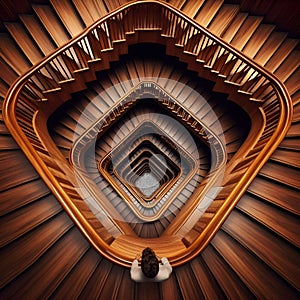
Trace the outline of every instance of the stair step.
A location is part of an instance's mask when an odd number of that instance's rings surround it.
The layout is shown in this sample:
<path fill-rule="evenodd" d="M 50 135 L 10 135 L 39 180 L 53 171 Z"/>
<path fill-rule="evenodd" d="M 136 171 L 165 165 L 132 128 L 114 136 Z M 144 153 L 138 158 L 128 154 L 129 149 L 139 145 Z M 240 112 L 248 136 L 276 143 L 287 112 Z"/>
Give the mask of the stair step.
<path fill-rule="evenodd" d="M 50 2 L 52 6 L 56 12 L 59 17 L 59 18 L 72 37 L 76 36 L 82 32 L 85 27 L 79 16 L 76 11 L 73 7 L 72 3 L 68 0 L 61 1 L 59 0 L 50 0 Z"/>
<path fill-rule="evenodd" d="M 279 275 L 287 280 L 292 286 L 297 286 L 296 265 L 291 266 L 291 272 L 287 271 L 285 266 L 289 264 L 289 260 L 296 261 L 299 254 L 297 249 L 271 232 L 263 226 L 259 224 L 254 220 L 235 210 L 234 210 L 221 228 L 242 246 L 247 245 L 248 250 L 251 251 L 252 256 L 256 256 L 258 261 L 262 261 L 268 265 L 271 268 L 277 271 L 277 273 L 274 279 Z M 262 248 L 260 243 L 257 241 L 263 241 L 271 247 L 269 248 Z M 269 250 L 270 248 L 275 250 L 270 253 Z M 278 284 L 282 283 L 279 279 Z M 292 297 L 293 293 L 289 296 Z M 279 287 L 278 290 L 282 290 Z"/>
<path fill-rule="evenodd" d="M 186 0 L 169 0 L 170 5 L 171 4 L 180 10 L 181 10 L 183 6 L 185 3 L 185 2 L 189 2 Z"/>
<path fill-rule="evenodd" d="M 76 0 L 72 0 L 72 2 L 75 6 L 78 12 L 85 24 L 87 26 L 91 25 L 102 17 L 106 15 L 108 11 L 107 10 L 105 6 L 103 1 L 94 2 L 92 1 Z"/>
<path fill-rule="evenodd" d="M 216 14 L 208 26 L 208 29 L 213 33 L 218 36 L 222 36 L 228 27 L 239 11 L 239 7 L 238 5 L 230 4 L 223 4 Z"/>
<path fill-rule="evenodd" d="M 283 42 L 287 36 L 287 33 L 275 31 L 273 31 L 268 37 L 264 44 L 259 48 L 255 56 L 254 55 L 254 60 L 258 63 L 264 66 L 280 46 Z"/>
<path fill-rule="evenodd" d="M 16 43 L 22 50 L 30 62 L 34 65 L 41 61 L 43 58 L 43 56 L 39 49 L 35 43 L 25 30 L 25 29 L 21 23 L 6 23 L 5 25 L 7 29 L 10 33 L 14 39 Z"/>
<path fill-rule="evenodd" d="M 273 272 L 271 273 L 268 265 L 255 255 L 250 250 L 246 251 L 242 244 L 235 240 L 234 237 L 230 236 L 223 231 L 219 231 L 215 237 L 212 242 L 213 247 L 217 250 L 221 257 L 225 258 L 226 263 L 236 272 L 235 275 L 238 274 L 242 277 L 239 278 L 245 278 L 253 269 L 262 271 L 258 273 L 257 272 L 255 277 L 251 282 L 247 282 L 248 291 L 255 290 L 255 296 L 259 298 L 263 297 L 266 290 L 270 291 L 275 290 L 279 291 L 286 290 L 285 286 L 285 282 L 283 282 L 277 274 Z M 289 297 L 291 298 L 296 297 L 293 292 L 289 291 Z M 264 281 L 265 275 L 267 273 L 269 277 L 269 281 Z M 285 296 L 285 292 L 280 295 L 277 293 L 278 297 L 280 298 Z M 263 280 L 265 284 L 262 287 L 261 283 Z M 249 295 L 245 297 L 251 297 Z M 246 296 L 240 296 L 243 298 Z"/>
<path fill-rule="evenodd" d="M 253 58 L 257 53 L 265 44 L 271 34 L 275 28 L 275 26 L 274 25 L 264 24 L 260 24 L 256 30 L 253 34 L 249 39 L 245 46 L 243 47 L 242 52 L 248 56 L 248 57 Z M 268 51 L 270 51 L 269 48 Z"/>
<path fill-rule="evenodd" d="M 212 274 L 213 278 L 215 278 L 224 294 L 224 298 L 232 298 L 249 299 L 254 297 L 251 291 L 241 277 L 237 274 L 235 270 L 226 260 L 227 256 L 224 256 L 217 251 L 210 243 L 201 256 L 206 264 L 208 269 Z M 226 276 L 223 275 L 226 274 Z"/>
<path fill-rule="evenodd" d="M 231 23 L 227 26 L 226 31 L 224 31 L 220 37 L 226 41 L 226 42 L 230 43 L 235 36 L 239 29 L 242 25 L 246 19 L 248 15 L 247 13 L 238 13 L 233 19 Z"/>
<path fill-rule="evenodd" d="M 299 101 L 300 87 L 300 83 L 299 79 L 300 75 L 300 69 L 298 68 L 285 82 L 285 84 L 291 96 L 293 103 L 297 104 L 297 98 Z M 295 113 L 294 115 L 294 120 L 295 118 Z"/>
<path fill-rule="evenodd" d="M 261 22 L 262 22 L 263 18 L 261 17 L 252 16 L 248 16 L 243 23 L 233 38 L 230 42 L 231 45 L 235 48 L 239 50 L 242 50 L 245 45 L 248 41 L 253 35 L 255 31 L 258 27 Z"/>
<path fill-rule="evenodd" d="M 19 75 L 26 72 L 31 66 L 30 62 L 28 61 L 23 52 L 19 50 L 16 45 L 10 37 L 5 33 L 0 33 L 0 51 L 1 49 L 0 55 L 7 64 Z"/>
<path fill-rule="evenodd" d="M 0 57 L 0 76 L 3 81 L 9 86 L 18 78 L 18 74 L 4 61 L 2 57 Z"/>
<path fill-rule="evenodd" d="M 262 224 L 272 231 L 284 238 L 286 240 L 294 244 L 295 246 L 300 247 L 300 242 L 297 237 L 300 229 L 299 226 L 299 222 L 297 222 L 297 216 L 289 213 L 275 206 L 271 206 L 267 203 L 260 199 L 253 197 L 246 193 L 242 197 L 238 203 L 237 208 L 247 214 L 249 217 L 254 219 Z"/>
<path fill-rule="evenodd" d="M 199 12 L 196 16 L 195 19 L 200 25 L 204 27 L 208 27 L 214 17 L 218 12 L 224 1 L 225 0 L 206 0 L 202 7 L 201 7 Z M 197 2 L 201 2 L 199 1 L 194 1 Z"/>
<path fill-rule="evenodd" d="M 35 15 L 31 15 L 21 14 L 19 17 L 26 28 L 35 42 L 38 46 L 40 50 L 43 54 L 45 56 L 53 52 L 56 48 L 56 46 L 51 37 L 46 30 L 45 30 L 40 22 Z"/>
<path fill-rule="evenodd" d="M 46 30 L 51 36 L 54 41 L 58 47 L 63 45 L 67 42 L 68 42 L 71 36 L 68 33 L 57 16 L 56 17 L 55 13 L 52 8 L 46 5 L 43 5 L 33 4 L 32 7 L 34 10 L 39 19 L 42 23 Z"/>
<path fill-rule="evenodd" d="M 258 176 L 251 184 L 248 189 L 249 194 L 254 195 L 262 199 L 267 203 L 270 203 L 279 207 L 282 209 L 294 214 L 299 215 L 299 201 L 297 200 L 299 197 L 299 192 L 295 189 L 282 184 L 278 182 L 264 177 Z M 286 195 L 283 199 L 282 195 Z"/>
<path fill-rule="evenodd" d="M 180 8 L 180 6 L 176 5 L 179 9 L 179 6 L 181 11 L 182 11 L 186 14 L 191 18 L 194 18 L 197 14 L 199 10 L 204 3 L 206 1 L 202 0 L 197 0 L 199 1 L 185 1 L 185 3 Z"/>
<path fill-rule="evenodd" d="M 260 173 L 262 176 L 273 179 L 286 185 L 292 187 L 296 189 L 300 189 L 300 185 L 299 181 L 300 175 L 300 171 L 296 168 L 292 168 L 286 165 L 279 163 L 271 162 L 267 162 L 261 170 Z M 286 176 L 287 172 L 289 175 L 289 177 Z"/>
<path fill-rule="evenodd" d="M 280 45 L 264 66 L 271 72 L 273 73 L 282 63 L 288 56 L 293 50 L 297 45 L 299 42 L 298 40 L 289 38 L 286 38 Z"/>
<path fill-rule="evenodd" d="M 300 60 L 300 50 L 293 50 L 289 55 L 281 64 L 276 70 L 274 73 L 283 83 L 284 83 L 297 69 L 299 74 Z M 298 83 L 299 81 L 299 76 L 298 78 Z M 297 78 L 294 79 L 297 80 Z"/>

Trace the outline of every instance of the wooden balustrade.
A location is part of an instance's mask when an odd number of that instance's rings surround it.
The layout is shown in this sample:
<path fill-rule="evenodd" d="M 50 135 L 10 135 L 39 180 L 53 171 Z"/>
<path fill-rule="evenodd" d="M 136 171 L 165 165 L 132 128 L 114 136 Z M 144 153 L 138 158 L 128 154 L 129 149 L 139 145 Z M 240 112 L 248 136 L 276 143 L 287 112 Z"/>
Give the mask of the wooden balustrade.
<path fill-rule="evenodd" d="M 4 117 L 8 128 L 28 157 L 32 164 L 36 168 L 47 184 L 94 246 L 107 258 L 122 265 L 128 265 L 131 258 L 110 247 L 111 237 L 98 228 L 95 219 L 77 192 L 73 182 L 65 177 L 58 163 L 53 163 L 53 157 L 60 159 L 54 147 L 45 148 L 45 140 L 41 140 L 34 122 L 35 114 L 42 107 L 38 102 L 43 101 L 48 102 L 52 101 L 48 94 L 64 90 L 64 85 L 72 81 L 76 82 L 83 71 L 88 71 L 92 63 L 102 60 L 105 52 L 113 51 L 117 43 L 121 43 L 143 31 L 158 31 L 170 51 L 179 51 L 182 56 L 188 55 L 211 74 L 228 84 L 236 87 L 237 92 L 248 96 L 249 101 L 258 105 L 266 124 L 257 135 L 257 141 L 249 143 L 248 151 L 241 152 L 239 164 L 229 176 L 224 190 L 217 196 L 206 214 L 208 226 L 202 226 L 203 218 L 196 227 L 203 231 L 199 236 L 193 236 L 190 240 L 188 248 L 169 256 L 174 266 L 183 263 L 198 254 L 208 242 L 242 195 L 258 172 L 285 135 L 291 119 L 291 100 L 283 84 L 270 73 L 190 19 L 167 4 L 154 1 L 139 1 L 125 5 L 96 22 L 59 49 L 48 56 L 22 76 L 12 86 L 7 95 L 4 106 Z M 201 128 L 194 122 L 192 116 L 166 98 L 162 103 L 187 122 L 190 126 L 201 134 Z M 127 110 L 134 101 L 132 98 L 126 107 L 116 107 L 114 115 L 110 114 L 105 122 L 107 127 Z M 178 216 L 172 231 L 176 233 L 182 220 L 190 215 L 196 207 L 192 206 L 189 210 Z M 57 33 L 53 35 L 59 45 L 65 42 L 65 32 L 60 38 Z M 46 12 L 40 5 L 34 8 L 42 17 Z M 252 31 L 259 24 L 259 20 L 251 20 Z M 217 239 L 214 246 L 219 247 Z M 49 31 L 53 31 L 48 23 Z M 242 47 L 242 40 L 238 45 Z M 238 176 L 243 172 L 243 177 Z M 26 110 L 20 109 L 20 105 Z"/>

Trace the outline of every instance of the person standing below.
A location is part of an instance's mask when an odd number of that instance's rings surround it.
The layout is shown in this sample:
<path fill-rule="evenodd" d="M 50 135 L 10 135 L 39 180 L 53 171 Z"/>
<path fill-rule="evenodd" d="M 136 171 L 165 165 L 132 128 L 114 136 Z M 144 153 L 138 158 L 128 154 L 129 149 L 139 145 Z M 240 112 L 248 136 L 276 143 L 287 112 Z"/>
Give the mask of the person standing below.
<path fill-rule="evenodd" d="M 148 247 L 143 250 L 141 260 L 141 267 L 138 261 L 140 255 L 137 255 L 135 259 L 132 263 L 130 273 L 132 281 L 133 280 L 136 282 L 160 282 L 169 278 L 172 271 L 172 267 L 166 257 L 162 257 L 160 264 L 155 252 L 150 248 Z"/>

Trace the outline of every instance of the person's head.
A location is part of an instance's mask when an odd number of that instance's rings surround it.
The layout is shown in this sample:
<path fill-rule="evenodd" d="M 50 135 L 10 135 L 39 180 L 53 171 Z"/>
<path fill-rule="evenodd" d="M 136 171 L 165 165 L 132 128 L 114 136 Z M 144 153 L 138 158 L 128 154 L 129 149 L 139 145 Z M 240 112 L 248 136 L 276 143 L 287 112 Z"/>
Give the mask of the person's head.
<path fill-rule="evenodd" d="M 148 247 L 144 249 L 142 253 L 141 266 L 142 271 L 145 276 L 149 278 L 153 278 L 158 274 L 159 270 L 159 263 L 157 258 L 154 252 L 151 248 Z"/>

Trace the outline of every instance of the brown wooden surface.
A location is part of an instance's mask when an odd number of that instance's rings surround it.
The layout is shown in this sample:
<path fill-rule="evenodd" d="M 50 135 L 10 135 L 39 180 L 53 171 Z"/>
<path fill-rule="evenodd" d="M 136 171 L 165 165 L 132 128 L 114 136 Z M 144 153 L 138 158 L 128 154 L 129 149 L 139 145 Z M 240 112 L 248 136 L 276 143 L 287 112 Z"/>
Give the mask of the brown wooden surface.
<path fill-rule="evenodd" d="M 179 268 L 175 268 L 169 280 L 159 284 L 136 284 L 131 281 L 128 269 L 117 267 L 99 256 L 88 244 L 76 228 L 68 229 L 71 225 L 70 219 L 65 214 L 60 212 L 54 217 L 50 211 L 42 220 L 35 216 L 27 218 L 29 231 L 24 230 L 17 240 L 12 241 L 1 250 L 1 261 L 7 260 L 1 270 L 1 297 L 40 299 L 49 296 L 56 298 L 78 297 L 84 299 L 105 295 L 113 295 L 110 299 L 144 299 L 156 297 L 162 299 L 187 299 L 191 295 L 211 299 L 216 293 L 218 298 L 245 299 L 261 298 L 276 299 L 298 299 L 299 293 L 299 269 L 294 272 L 295 265 L 299 260 L 299 231 L 294 231 L 293 222 L 299 222 L 299 190 L 281 183 L 279 178 L 269 179 L 259 176 L 250 187 L 246 196 L 240 201 L 238 209 L 247 214 L 242 216 L 238 213 L 228 218 L 230 235 L 222 231 L 218 232 L 213 242 L 193 261 Z M 19 217 L 13 218 L 13 227 L 9 227 L 5 233 L 6 239 L 14 236 L 14 229 L 22 226 L 23 207 L 34 201 L 38 211 L 44 207 L 41 194 L 50 192 L 40 183 L 35 185 L 39 180 L 34 173 L 33 169 L 28 167 L 28 163 L 21 150 L 15 150 L 16 145 L 8 134 L 1 132 L 1 200 L 6 199 L 5 204 L 1 203 L 5 220 L 9 219 L 11 214 Z M 271 70 L 275 70 L 284 60 L 297 44 L 295 40 L 286 40 L 275 54 L 274 48 L 265 43 L 256 56 L 261 58 L 258 62 L 265 64 Z M 16 48 L 10 38 L 0 36 L 1 56 L 19 74 L 27 70 L 30 65 L 25 59 L 25 55 Z M 286 151 L 280 154 L 280 162 L 288 167 L 291 163 L 296 164 L 300 149 L 298 132 L 291 129 L 291 135 L 284 139 L 274 156 L 278 158 L 278 151 Z M 271 20 L 276 23 L 278 15 L 283 15 L 286 23 L 290 20 L 284 10 L 268 5 L 265 9 L 271 11 L 267 23 Z M 296 79 L 292 80 L 294 73 L 287 70 L 282 73 L 285 80 L 295 84 L 300 82 Z M 281 247 L 297 250 L 296 258 L 287 256 L 293 252 L 281 253 Z M 299 122 L 299 106 L 295 103 L 294 121 Z M 252 0 L 247 8 L 255 11 L 259 9 L 259 5 L 254 5 Z M 266 240 L 276 245 L 272 248 L 261 242 Z M 255 227 L 250 235 L 247 229 L 253 222 Z M 274 42 L 281 45 L 282 37 L 277 36 Z M 184 1 L 169 1 L 181 7 Z M 194 278 L 196 282 L 187 281 L 185 275 Z M 287 170 L 285 177 L 293 179 Z M 292 86 L 290 91 L 298 92 Z M 52 199 L 52 204 L 56 203 L 56 199 Z M 32 212 L 28 208 L 28 217 Z M 115 8 L 119 3 L 113 2 Z M 105 1 L 107 5 L 113 1 Z M 1 73 L 1 81 L 5 79 Z M 287 153 L 292 154 L 286 159 Z M 290 80 L 283 74 L 288 74 Z M 293 288 L 292 283 L 298 285 Z"/>

